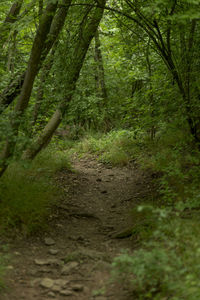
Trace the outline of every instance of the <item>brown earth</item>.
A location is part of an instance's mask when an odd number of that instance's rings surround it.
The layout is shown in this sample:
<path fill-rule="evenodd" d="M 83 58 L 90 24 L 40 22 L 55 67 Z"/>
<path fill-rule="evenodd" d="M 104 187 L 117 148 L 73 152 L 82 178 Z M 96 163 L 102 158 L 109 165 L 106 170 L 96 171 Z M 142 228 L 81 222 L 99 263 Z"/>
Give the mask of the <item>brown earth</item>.
<path fill-rule="evenodd" d="M 6 279 L 7 287 L 0 296 L 0 300 L 43 300 L 52 299 L 61 300 L 65 299 L 78 300 L 124 300 L 135 299 L 125 287 L 109 282 L 112 258 L 121 253 L 121 249 L 135 250 L 137 239 L 125 234 L 126 229 L 131 227 L 134 222 L 133 217 L 130 212 L 133 207 L 147 198 L 152 198 L 153 192 L 153 186 L 151 176 L 140 170 L 135 163 L 127 167 L 113 168 L 103 165 L 91 157 L 74 160 L 74 171 L 64 170 L 57 175 L 57 183 L 64 192 L 63 199 L 57 204 L 51 216 L 49 231 L 40 234 L 36 237 L 32 237 L 9 241 L 10 262 Z M 121 231 L 123 238 L 119 238 Z"/>

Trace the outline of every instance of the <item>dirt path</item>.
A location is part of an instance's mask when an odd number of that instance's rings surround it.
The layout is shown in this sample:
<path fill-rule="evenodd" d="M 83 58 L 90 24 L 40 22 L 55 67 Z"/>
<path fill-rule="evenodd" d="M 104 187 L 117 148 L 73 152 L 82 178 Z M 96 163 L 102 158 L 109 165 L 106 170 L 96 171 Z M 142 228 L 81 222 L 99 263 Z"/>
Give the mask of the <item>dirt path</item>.
<path fill-rule="evenodd" d="M 63 170 L 58 176 L 57 180 L 64 193 L 63 199 L 57 206 L 51 217 L 50 230 L 37 237 L 10 242 L 9 248 L 11 253 L 11 259 L 7 279 L 7 290 L 0 296 L 0 300 L 43 300 L 52 299 L 61 300 L 65 299 L 78 300 L 126 300 L 131 299 L 129 292 L 118 286 L 111 284 L 103 295 L 103 290 L 108 284 L 110 269 L 110 263 L 115 255 L 120 253 L 121 249 L 133 249 L 135 245 L 134 240 L 130 238 L 121 239 L 115 238 L 116 234 L 129 226 L 132 222 L 130 208 L 139 203 L 141 199 L 151 193 L 149 184 L 150 178 L 134 166 L 119 168 L 109 168 L 92 158 L 74 160 L 74 172 Z"/>

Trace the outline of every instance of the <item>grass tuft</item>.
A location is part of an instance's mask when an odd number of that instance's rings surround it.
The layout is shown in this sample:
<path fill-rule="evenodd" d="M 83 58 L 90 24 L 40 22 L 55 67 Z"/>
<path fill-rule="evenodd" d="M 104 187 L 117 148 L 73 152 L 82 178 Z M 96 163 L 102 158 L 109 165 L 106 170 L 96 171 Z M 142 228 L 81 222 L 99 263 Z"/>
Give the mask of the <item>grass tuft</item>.
<path fill-rule="evenodd" d="M 102 136 L 89 135 L 85 137 L 79 142 L 75 148 L 75 152 L 81 154 L 86 154 L 88 153 L 97 155 L 98 159 L 99 160 L 105 163 L 111 164 L 113 166 L 123 166 L 128 164 L 134 157 L 135 141 L 134 136 L 134 132 L 126 130 L 121 130 L 117 131 L 111 131 L 110 133 L 101 135 Z"/>
<path fill-rule="evenodd" d="M 60 170 L 63 168 L 70 168 L 68 157 L 59 151 L 54 153 L 50 148 L 41 153 L 32 163 L 15 163 L 10 166 L 0 181 L 0 232 L 3 233 L 14 231 L 15 233 L 20 232 L 27 234 L 32 234 L 38 232 L 38 231 L 47 227 L 47 219 L 51 212 L 51 208 L 61 193 L 56 186 L 53 179 L 55 172 Z"/>

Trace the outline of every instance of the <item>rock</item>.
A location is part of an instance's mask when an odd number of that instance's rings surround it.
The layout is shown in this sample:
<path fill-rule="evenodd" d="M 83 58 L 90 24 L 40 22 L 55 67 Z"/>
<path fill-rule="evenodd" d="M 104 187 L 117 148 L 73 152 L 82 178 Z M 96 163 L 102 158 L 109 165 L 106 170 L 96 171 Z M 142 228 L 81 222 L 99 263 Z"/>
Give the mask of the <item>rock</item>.
<path fill-rule="evenodd" d="M 73 292 L 69 290 L 61 290 L 60 293 L 61 295 L 68 296 L 72 296 L 73 294 Z"/>
<path fill-rule="evenodd" d="M 44 266 L 45 265 L 60 265 L 61 263 L 61 261 L 57 259 L 35 259 L 34 261 L 36 265 Z"/>
<path fill-rule="evenodd" d="M 30 286 L 33 287 L 41 282 L 42 278 L 36 278 L 32 280 L 31 279 Z"/>
<path fill-rule="evenodd" d="M 73 290 L 77 292 L 80 292 L 84 290 L 84 286 L 80 284 L 74 284 L 72 287 Z"/>
<path fill-rule="evenodd" d="M 11 265 L 10 265 L 5 268 L 8 270 L 13 270 L 15 268 Z"/>
<path fill-rule="evenodd" d="M 43 267 L 45 268 L 41 268 L 39 271 L 39 272 L 44 273 L 53 273 L 53 270 L 52 269 L 45 267 L 47 268 Z"/>
<path fill-rule="evenodd" d="M 61 271 L 62 276 L 63 275 L 67 275 L 68 274 L 74 269 L 78 266 L 78 263 L 74 261 L 73 261 L 71 262 L 70 262 L 66 265 L 64 265 Z"/>
<path fill-rule="evenodd" d="M 50 246 L 55 244 L 55 241 L 51 238 L 46 238 L 44 239 L 45 245 Z"/>
<path fill-rule="evenodd" d="M 40 281 L 40 286 L 44 287 L 45 288 L 49 288 L 53 287 L 54 284 L 54 280 L 53 280 L 49 278 L 43 278 L 41 282 Z"/>
<path fill-rule="evenodd" d="M 62 287 L 68 284 L 69 282 L 69 280 L 60 279 L 56 279 L 55 281 L 54 279 L 54 284 L 58 285 Z"/>
<path fill-rule="evenodd" d="M 50 289 L 55 292 L 60 292 L 62 289 L 62 287 L 58 285 L 52 285 L 54 286 Z"/>
<path fill-rule="evenodd" d="M 47 295 L 49 296 L 47 297 L 55 298 L 56 296 L 54 292 L 50 291 Z"/>
<path fill-rule="evenodd" d="M 54 255 L 58 254 L 59 251 L 56 249 L 49 249 L 48 253 L 52 255 Z"/>

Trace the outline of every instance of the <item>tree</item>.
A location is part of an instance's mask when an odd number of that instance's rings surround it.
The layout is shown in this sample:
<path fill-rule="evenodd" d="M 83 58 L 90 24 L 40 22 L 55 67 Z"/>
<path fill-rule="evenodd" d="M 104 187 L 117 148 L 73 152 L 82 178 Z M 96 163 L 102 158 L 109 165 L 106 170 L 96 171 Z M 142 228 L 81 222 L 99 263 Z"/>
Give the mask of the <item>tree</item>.
<path fill-rule="evenodd" d="M 0 176 L 4 173 L 8 165 L 8 159 L 13 155 L 22 118 L 29 104 L 34 82 L 43 62 L 44 62 L 47 56 L 64 24 L 69 8 L 71 4 L 71 0 L 62 0 L 59 4 L 61 4 L 58 9 L 58 1 L 49 1 L 40 18 L 38 28 L 36 32 L 26 70 L 23 74 L 20 75 L 22 87 L 19 87 L 19 84 L 14 86 L 12 92 L 7 94 L 3 93 L 2 102 L 4 107 L 13 101 L 19 91 L 20 93 L 14 109 L 14 115 L 12 116 L 11 125 L 12 134 L 8 136 L 8 137 L 1 155 L 1 163 Z M 67 61 L 68 67 L 67 72 L 67 76 L 65 80 L 65 96 L 60 102 L 55 112 L 42 132 L 38 137 L 28 148 L 22 157 L 32 159 L 37 154 L 51 137 L 61 121 L 62 117 L 66 113 L 68 102 L 70 101 L 78 79 L 81 68 L 90 43 L 95 34 L 102 16 L 105 4 L 104 0 L 98 2 L 101 4 L 101 8 L 95 6 L 95 1 L 89 1 L 89 6 L 82 8 L 82 18 L 79 27 L 78 34 L 72 44 L 70 45 L 73 50 L 67 57 Z"/>
<path fill-rule="evenodd" d="M 199 5 L 199 1 L 173 1 L 169 0 L 145 1 L 138 1 L 124 0 L 119 3 L 116 9 L 116 3 L 114 0 L 115 7 L 110 6 L 111 11 L 117 13 L 127 20 L 123 22 L 127 23 L 129 19 L 129 25 L 132 21 L 140 27 L 149 39 L 150 37 L 151 45 L 160 56 L 163 62 L 171 74 L 174 81 L 176 83 L 183 101 L 184 108 L 183 112 L 188 123 L 189 128 L 195 142 L 199 145 L 200 139 L 198 132 L 198 124 L 199 114 L 196 109 L 197 104 L 199 100 L 198 79 L 198 75 L 196 67 L 199 63 L 199 57 L 197 54 L 197 46 L 199 42 L 199 37 L 197 33 L 198 27 L 199 14 L 197 13 Z"/>

